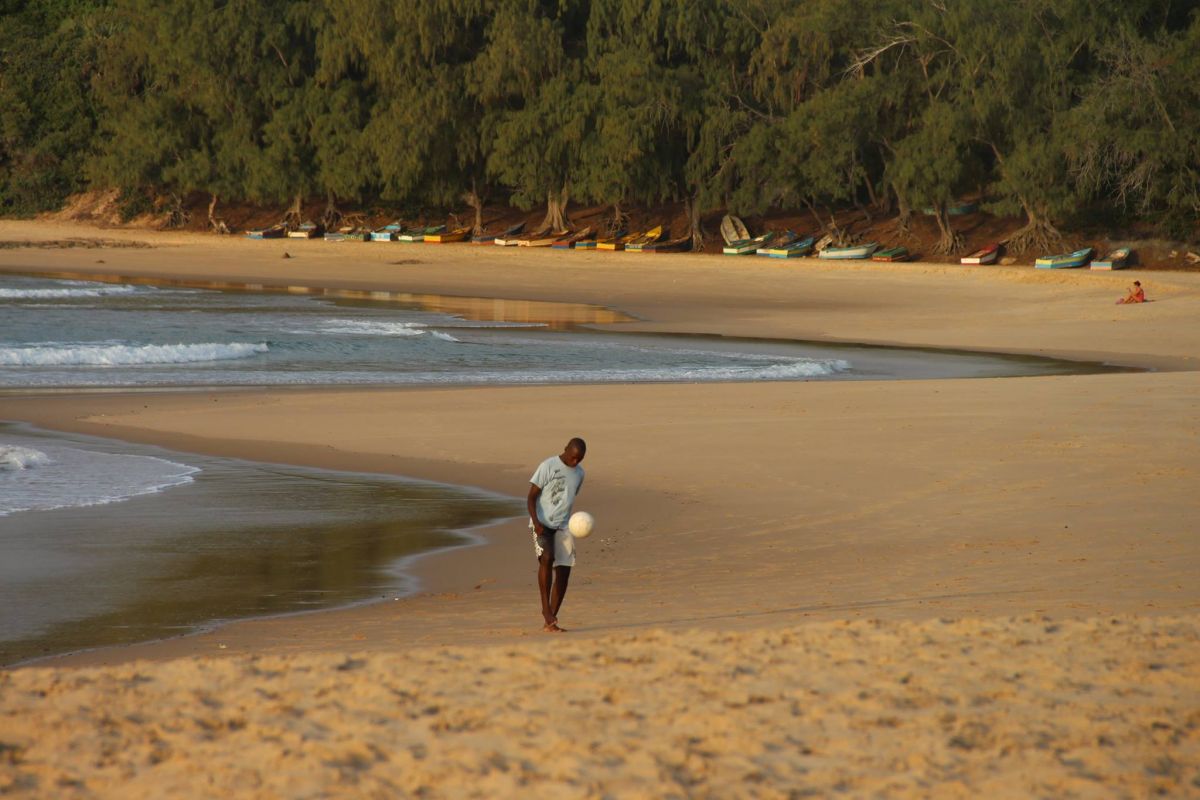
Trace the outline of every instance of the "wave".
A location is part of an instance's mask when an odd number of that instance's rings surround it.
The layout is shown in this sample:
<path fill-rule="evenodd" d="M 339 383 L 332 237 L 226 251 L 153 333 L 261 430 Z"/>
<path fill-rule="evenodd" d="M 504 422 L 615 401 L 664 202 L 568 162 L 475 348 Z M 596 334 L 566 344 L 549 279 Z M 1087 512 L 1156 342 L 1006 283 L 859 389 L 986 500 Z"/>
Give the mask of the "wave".
<path fill-rule="evenodd" d="M 149 345 L 91 344 L 62 344 L 34 345 L 0 348 L 0 366 L 124 366 L 148 364 L 173 364 L 207 362 L 246 358 L 268 352 L 269 346 L 265 343 L 198 343 L 192 344 Z"/>
<path fill-rule="evenodd" d="M 115 285 L 113 286 L 94 286 L 87 288 L 40 288 L 22 289 L 0 288 L 0 299 L 60 299 L 83 298 L 96 298 L 105 296 L 130 294 L 145 290 L 135 286 L 125 285 Z"/>
<path fill-rule="evenodd" d="M 0 445 L 0 472 L 9 472 L 23 470 L 49 463 L 49 457 L 44 453 L 35 449 L 12 445 Z"/>
<path fill-rule="evenodd" d="M 393 336 L 414 337 L 428 334 L 440 340 L 451 342 L 459 342 L 460 340 L 447 333 L 432 329 L 426 323 L 377 320 L 332 319 L 323 322 L 318 325 L 321 332 L 328 333 L 367 336 Z"/>

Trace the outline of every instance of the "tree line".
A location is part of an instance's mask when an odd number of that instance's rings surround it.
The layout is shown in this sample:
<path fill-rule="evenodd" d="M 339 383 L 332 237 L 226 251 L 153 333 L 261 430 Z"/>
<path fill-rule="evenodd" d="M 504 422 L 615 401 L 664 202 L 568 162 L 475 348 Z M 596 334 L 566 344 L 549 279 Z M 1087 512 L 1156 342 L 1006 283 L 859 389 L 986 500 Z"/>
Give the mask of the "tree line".
<path fill-rule="evenodd" d="M 545 206 L 547 226 L 564 228 L 570 201 L 609 205 L 614 226 L 633 205 L 682 202 L 698 237 L 702 210 L 722 207 L 747 216 L 782 207 L 806 209 L 815 223 L 836 234 L 835 209 L 857 205 L 866 215 L 893 214 L 902 233 L 915 210 L 933 211 L 945 253 L 962 246 L 948 210 L 965 196 L 980 198 L 984 210 L 1025 219 L 1008 244 L 1015 250 L 1056 242 L 1061 227 L 1084 219 L 1182 238 L 1196 237 L 1200 212 L 1200 16 L 1193 1 L 1146 0 L 537 0 L 30 0 L 6 3 L 0 22 L 0 213 L 24 214 L 60 205 L 68 194 L 88 188 L 120 188 L 128 201 L 206 193 L 214 225 L 223 200 L 281 205 L 323 196 L 331 216 L 346 204 L 388 203 L 408 208 L 474 207 L 477 226 L 485 203 L 507 202 L 524 209 Z"/>

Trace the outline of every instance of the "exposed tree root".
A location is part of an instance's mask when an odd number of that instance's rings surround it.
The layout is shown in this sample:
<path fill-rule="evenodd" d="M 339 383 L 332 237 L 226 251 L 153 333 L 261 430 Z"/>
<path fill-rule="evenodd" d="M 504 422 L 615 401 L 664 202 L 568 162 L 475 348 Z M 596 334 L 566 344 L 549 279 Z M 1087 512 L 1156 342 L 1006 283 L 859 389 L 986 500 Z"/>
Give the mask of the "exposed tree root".
<path fill-rule="evenodd" d="M 332 230 L 344 223 L 344 213 L 336 206 L 336 198 L 333 192 L 331 191 L 327 193 L 327 202 L 321 218 L 321 223 L 326 230 Z"/>
<path fill-rule="evenodd" d="M 1030 251 L 1045 253 L 1056 252 L 1064 247 L 1064 238 L 1054 225 L 1042 217 L 1030 217 L 1026 225 L 1017 231 L 1003 243 L 1011 254 L 1020 254 Z"/>
<path fill-rule="evenodd" d="M 572 226 L 566 214 L 566 208 L 569 198 L 569 187 L 564 185 L 559 192 L 549 192 L 547 198 L 547 213 L 540 227 L 539 232 L 570 230 Z"/>
<path fill-rule="evenodd" d="M 944 205 L 939 204 L 936 209 L 935 217 L 940 233 L 939 239 L 932 250 L 936 253 L 943 255 L 953 255 L 961 252 L 965 245 L 964 237 L 953 229 Z"/>
<path fill-rule="evenodd" d="M 284 215 L 283 223 L 290 228 L 298 227 L 302 221 L 302 198 L 301 194 L 297 193 L 294 198 L 292 204 Z"/>

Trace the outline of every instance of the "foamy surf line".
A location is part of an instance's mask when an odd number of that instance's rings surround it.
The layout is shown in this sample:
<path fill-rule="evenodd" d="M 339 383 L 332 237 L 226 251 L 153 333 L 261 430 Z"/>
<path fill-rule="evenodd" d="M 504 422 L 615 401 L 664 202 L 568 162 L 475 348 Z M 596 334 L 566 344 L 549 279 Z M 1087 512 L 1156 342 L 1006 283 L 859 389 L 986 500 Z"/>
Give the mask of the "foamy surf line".
<path fill-rule="evenodd" d="M 141 288 L 133 286 L 121 285 L 117 286 L 101 286 L 94 288 L 56 288 L 16 289 L 0 288 L 0 299 L 53 299 L 96 298 L 106 296 L 132 294 L 136 292 L 154 291 L 150 288 Z"/>
<path fill-rule="evenodd" d="M 150 345 L 99 344 L 48 344 L 0 348 L 0 366 L 123 366 L 147 364 L 175 364 L 208 362 L 247 358 L 268 352 L 270 346 L 265 343 L 213 343 Z"/>

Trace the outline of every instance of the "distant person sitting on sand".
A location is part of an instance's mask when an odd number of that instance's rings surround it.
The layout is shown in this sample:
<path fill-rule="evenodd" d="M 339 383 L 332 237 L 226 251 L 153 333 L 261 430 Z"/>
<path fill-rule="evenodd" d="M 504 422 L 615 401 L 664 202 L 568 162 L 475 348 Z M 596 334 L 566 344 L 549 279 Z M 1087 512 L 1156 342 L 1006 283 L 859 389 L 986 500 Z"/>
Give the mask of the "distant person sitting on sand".
<path fill-rule="evenodd" d="M 538 560 L 538 583 L 546 632 L 563 632 L 557 623 L 557 616 L 567 590 L 571 569 L 575 564 L 574 541 L 567 528 L 574 501 L 583 484 L 584 470 L 579 465 L 586 453 L 586 444 L 583 439 L 577 437 L 570 440 L 561 454 L 549 457 L 538 466 L 530 480 L 527 503 L 535 550 Z"/>
<path fill-rule="evenodd" d="M 1127 295 L 1123 298 L 1118 300 L 1116 304 L 1133 304 L 1146 302 L 1145 294 L 1140 282 L 1135 280 L 1129 289 Z"/>

